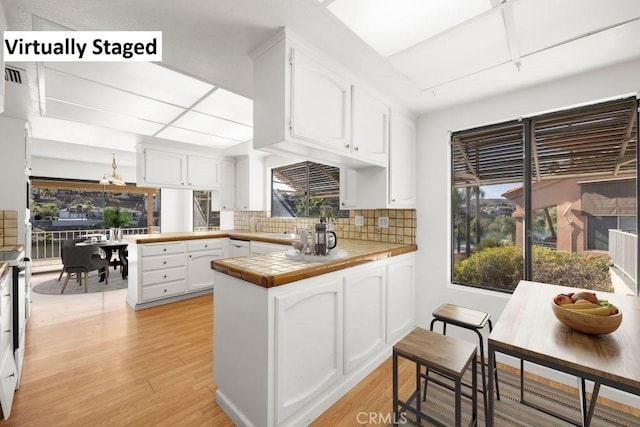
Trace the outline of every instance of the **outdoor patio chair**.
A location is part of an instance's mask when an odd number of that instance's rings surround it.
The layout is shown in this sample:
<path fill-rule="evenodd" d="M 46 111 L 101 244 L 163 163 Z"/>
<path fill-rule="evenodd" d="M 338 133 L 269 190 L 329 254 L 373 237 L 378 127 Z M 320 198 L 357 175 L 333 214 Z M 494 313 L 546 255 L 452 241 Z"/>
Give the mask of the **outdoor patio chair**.
<path fill-rule="evenodd" d="M 104 269 L 105 275 L 105 284 L 108 284 L 109 270 L 109 261 L 105 256 L 105 252 L 97 245 L 82 245 L 78 246 L 73 246 L 65 247 L 64 266 L 64 270 L 67 274 L 61 292 L 63 293 L 68 283 L 71 274 L 76 274 L 81 285 L 83 272 L 85 280 L 85 293 L 88 289 L 88 278 L 89 272 L 97 270 Z"/>

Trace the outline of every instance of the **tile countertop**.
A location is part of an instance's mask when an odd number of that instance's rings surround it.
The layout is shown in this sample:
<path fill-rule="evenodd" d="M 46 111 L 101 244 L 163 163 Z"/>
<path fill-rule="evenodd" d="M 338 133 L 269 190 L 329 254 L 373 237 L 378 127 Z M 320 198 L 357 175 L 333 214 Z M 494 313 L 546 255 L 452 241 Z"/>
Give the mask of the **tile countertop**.
<path fill-rule="evenodd" d="M 303 262 L 292 260 L 286 257 L 284 252 L 278 252 L 212 261 L 211 266 L 215 270 L 266 288 L 277 286 L 370 262 L 418 250 L 415 244 L 408 245 L 345 239 L 339 239 L 337 248 L 347 251 L 347 257 L 338 260 L 326 262 Z"/>
<path fill-rule="evenodd" d="M 291 245 L 293 240 L 287 239 L 279 239 L 273 236 L 276 233 L 266 233 L 226 230 L 224 231 L 190 232 L 180 232 L 136 235 L 128 236 L 124 236 L 123 239 L 136 244 L 156 243 L 204 239 L 229 237 L 241 239 L 269 242 L 273 243 Z"/>

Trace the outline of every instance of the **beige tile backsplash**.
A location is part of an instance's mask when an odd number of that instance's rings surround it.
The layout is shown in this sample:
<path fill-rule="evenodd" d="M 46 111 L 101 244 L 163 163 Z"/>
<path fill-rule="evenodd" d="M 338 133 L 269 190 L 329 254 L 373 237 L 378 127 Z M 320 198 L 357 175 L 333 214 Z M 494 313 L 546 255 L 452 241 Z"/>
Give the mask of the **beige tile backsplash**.
<path fill-rule="evenodd" d="M 334 229 L 338 238 L 394 243 L 415 244 L 417 223 L 415 209 L 376 209 L 374 210 L 351 210 L 348 218 L 339 218 L 335 220 Z M 274 233 L 292 232 L 295 226 L 299 230 L 305 229 L 312 230 L 315 223 L 319 222 L 319 218 L 272 218 L 269 211 L 240 211 L 234 213 L 234 229 L 241 231 L 256 231 Z M 378 220 L 380 216 L 389 218 L 389 228 L 378 228 Z M 363 216 L 364 226 L 355 226 L 355 216 Z"/>
<path fill-rule="evenodd" d="M 2 246 L 17 245 L 18 236 L 17 211 L 13 210 L 0 210 L 0 247 Z"/>

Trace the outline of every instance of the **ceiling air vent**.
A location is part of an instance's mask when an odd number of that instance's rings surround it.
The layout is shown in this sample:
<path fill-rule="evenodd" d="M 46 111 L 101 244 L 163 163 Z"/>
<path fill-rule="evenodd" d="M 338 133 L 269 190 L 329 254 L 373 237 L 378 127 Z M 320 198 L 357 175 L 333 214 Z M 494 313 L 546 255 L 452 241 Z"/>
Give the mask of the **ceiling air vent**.
<path fill-rule="evenodd" d="M 8 66 L 5 66 L 5 81 L 14 82 L 12 83 L 22 84 L 22 79 L 21 70 L 19 69 Z"/>

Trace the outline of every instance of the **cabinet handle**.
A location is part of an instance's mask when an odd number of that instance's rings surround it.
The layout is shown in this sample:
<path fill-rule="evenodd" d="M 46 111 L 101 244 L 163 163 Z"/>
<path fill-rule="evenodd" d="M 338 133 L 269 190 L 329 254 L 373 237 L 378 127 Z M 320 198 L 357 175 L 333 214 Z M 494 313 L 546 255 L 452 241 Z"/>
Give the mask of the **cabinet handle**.
<path fill-rule="evenodd" d="M 166 293 L 167 291 L 167 289 L 164 289 L 163 292 Z"/>
<path fill-rule="evenodd" d="M 344 147 L 348 149 L 349 147 L 350 149 L 350 144 L 346 143 L 348 144 L 344 144 Z"/>
<path fill-rule="evenodd" d="M 166 274 L 165 276 L 164 274 L 163 278 L 167 278 Z"/>
<path fill-rule="evenodd" d="M 163 248 L 163 250 L 165 253 L 167 249 L 165 248 Z"/>
<path fill-rule="evenodd" d="M 354 149 L 354 151 L 358 151 L 359 147 L 357 146 L 355 146 Z"/>
<path fill-rule="evenodd" d="M 192 255 L 190 253 L 189 258 L 192 258 Z"/>
<path fill-rule="evenodd" d="M 165 261 L 163 261 L 163 265 L 166 265 L 167 262 Z"/>
<path fill-rule="evenodd" d="M 205 245 L 205 248 L 208 248 L 208 245 Z"/>
<path fill-rule="evenodd" d="M 394 199 L 391 200 L 394 204 L 396 201 L 395 197 Z"/>
<path fill-rule="evenodd" d="M 10 378 L 16 376 L 14 375 L 16 374 L 12 373 L 7 377 Z"/>
<path fill-rule="evenodd" d="M 12 294 L 8 293 L 6 294 L 2 295 L 4 296 L 9 296 Z"/>
<path fill-rule="evenodd" d="M 346 203 L 342 202 L 341 205 L 344 206 L 345 204 Z"/>
<path fill-rule="evenodd" d="M 7 333 L 8 333 L 12 330 L 9 329 L 2 332 Z"/>

